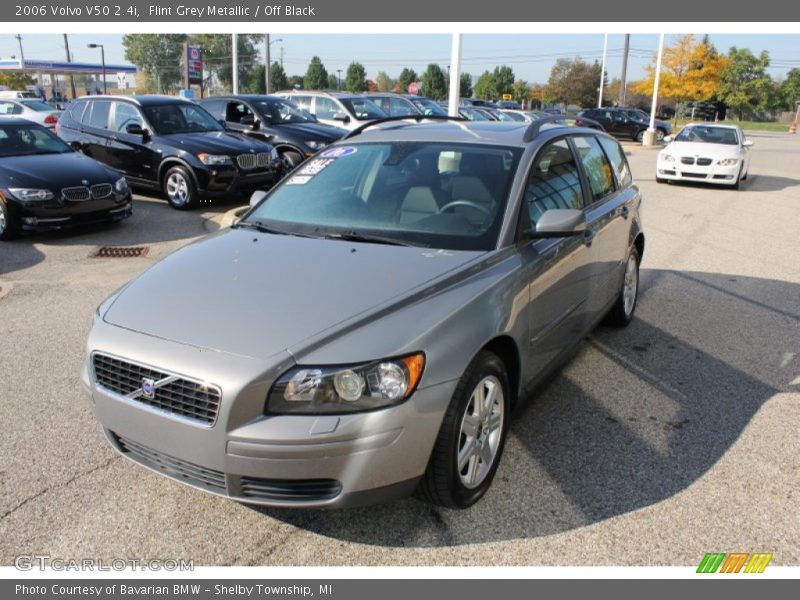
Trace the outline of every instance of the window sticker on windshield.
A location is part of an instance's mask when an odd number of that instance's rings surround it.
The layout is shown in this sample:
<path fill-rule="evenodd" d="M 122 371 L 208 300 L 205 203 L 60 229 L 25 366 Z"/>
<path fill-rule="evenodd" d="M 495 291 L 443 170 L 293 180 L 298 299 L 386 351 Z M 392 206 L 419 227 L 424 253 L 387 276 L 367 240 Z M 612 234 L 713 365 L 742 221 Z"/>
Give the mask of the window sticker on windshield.
<path fill-rule="evenodd" d="M 312 175 L 296 175 L 287 181 L 287 185 L 303 185 L 307 183 L 312 179 Z"/>
<path fill-rule="evenodd" d="M 357 148 L 350 146 L 342 146 L 338 147 L 334 147 L 324 151 L 320 156 L 323 158 L 340 158 L 352 155 L 357 152 Z"/>
<path fill-rule="evenodd" d="M 299 175 L 305 175 L 314 176 L 320 172 L 335 160 L 332 158 L 318 158 L 310 161 L 302 167 L 298 174 Z"/>

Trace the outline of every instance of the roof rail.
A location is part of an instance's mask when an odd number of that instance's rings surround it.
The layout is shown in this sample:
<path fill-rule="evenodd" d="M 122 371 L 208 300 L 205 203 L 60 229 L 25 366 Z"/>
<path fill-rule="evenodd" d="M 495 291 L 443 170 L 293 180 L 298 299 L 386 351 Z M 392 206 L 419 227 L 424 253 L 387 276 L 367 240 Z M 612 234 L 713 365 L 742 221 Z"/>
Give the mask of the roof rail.
<path fill-rule="evenodd" d="M 366 123 L 351 131 L 341 139 L 349 139 L 360 134 L 365 130 L 373 126 L 388 122 L 412 120 L 418 122 L 425 120 L 438 120 L 445 121 L 449 120 L 458 121 L 465 121 L 464 117 L 458 117 L 439 115 L 421 115 L 395 116 L 385 117 L 373 120 Z"/>
<path fill-rule="evenodd" d="M 553 123 L 562 122 L 566 125 L 567 120 L 579 121 L 584 124 L 597 128 L 601 131 L 606 132 L 601 124 L 589 118 L 567 115 L 547 115 L 541 117 L 533 122 L 528 128 L 524 134 L 523 141 L 527 143 L 533 140 L 539 133 L 541 126 L 548 123 Z"/>

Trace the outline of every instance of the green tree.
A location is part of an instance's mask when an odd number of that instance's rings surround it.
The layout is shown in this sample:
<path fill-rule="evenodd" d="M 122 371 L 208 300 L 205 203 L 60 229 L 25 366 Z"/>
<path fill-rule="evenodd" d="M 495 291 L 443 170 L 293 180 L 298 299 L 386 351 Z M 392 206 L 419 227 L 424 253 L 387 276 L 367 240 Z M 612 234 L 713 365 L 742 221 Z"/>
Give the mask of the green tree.
<path fill-rule="evenodd" d="M 272 90 L 275 91 L 287 89 L 289 86 L 286 74 L 282 66 L 279 62 L 276 61 L 272 63 L 270 70 L 270 79 Z"/>
<path fill-rule="evenodd" d="M 741 121 L 746 112 L 772 109 L 776 102 L 775 87 L 767 71 L 769 64 L 769 54 L 765 51 L 756 57 L 749 49 L 732 47 L 728 54 L 728 63 L 723 72 L 719 87 L 719 98 L 735 111 Z"/>
<path fill-rule="evenodd" d="M 125 34 L 122 40 L 124 51 L 125 59 L 137 67 L 144 78 L 143 83 L 147 89 L 160 93 L 176 89 L 181 83 L 183 76 L 181 65 L 183 54 L 183 45 L 187 40 L 187 34 Z"/>
<path fill-rule="evenodd" d="M 780 95 L 782 100 L 783 108 L 787 110 L 796 110 L 798 101 L 800 101 L 800 68 L 792 68 L 787 74 L 786 79 L 780 84 Z"/>
<path fill-rule="evenodd" d="M 474 96 L 479 99 L 488 100 L 494 99 L 496 91 L 494 80 L 492 72 L 485 70 L 480 76 L 474 86 Z"/>
<path fill-rule="evenodd" d="M 345 80 L 342 87 L 347 91 L 354 92 L 358 92 L 367 91 L 368 88 L 366 78 L 366 72 L 364 67 L 361 63 L 353 62 L 347 68 Z"/>
<path fill-rule="evenodd" d="M 468 73 L 462 73 L 460 77 L 459 88 L 459 93 L 460 97 L 467 98 L 471 98 L 473 94 L 472 81 L 472 76 Z"/>
<path fill-rule="evenodd" d="M 544 89 L 544 101 L 554 103 L 574 104 L 583 107 L 595 106 L 597 99 L 597 91 L 601 69 L 598 63 L 591 64 L 578 58 L 570 60 L 571 59 L 559 58 L 552 69 L 548 82 Z"/>
<path fill-rule="evenodd" d="M 331 90 L 338 90 L 339 86 L 338 78 L 335 74 L 331 73 L 328 75 L 327 88 Z"/>
<path fill-rule="evenodd" d="M 421 81 L 424 95 L 434 100 L 446 99 L 448 96 L 448 90 L 445 75 L 440 66 L 436 64 L 429 64 L 425 72 L 421 77 Z"/>
<path fill-rule="evenodd" d="M 8 89 L 15 90 L 25 90 L 27 85 L 34 85 L 34 79 L 27 74 L 14 72 L 6 72 L 4 73 L 0 73 L 0 85 L 6 86 Z"/>
<path fill-rule="evenodd" d="M 308 66 L 303 82 L 303 89 L 312 90 L 320 90 L 326 88 L 328 81 L 328 73 L 321 60 L 318 56 L 313 56 Z"/>
<path fill-rule="evenodd" d="M 515 81 L 512 87 L 512 91 L 511 92 L 514 100 L 520 103 L 530 100 L 530 88 L 528 82 L 520 79 Z"/>
<path fill-rule="evenodd" d="M 389 92 L 393 90 L 395 86 L 394 80 L 384 71 L 380 71 L 376 78 L 376 85 L 379 92 Z"/>
<path fill-rule="evenodd" d="M 291 89 L 304 89 L 304 78 L 299 75 L 294 75 L 289 77 L 287 81 L 288 85 L 287 87 Z"/>
<path fill-rule="evenodd" d="M 402 93 L 408 93 L 408 86 L 410 83 L 418 81 L 418 74 L 412 69 L 408 68 L 404 68 L 401 72 L 398 78 L 397 83 L 399 84 Z"/>
<path fill-rule="evenodd" d="M 494 86 L 494 97 L 498 98 L 507 93 L 513 93 L 513 88 L 515 77 L 512 68 L 506 65 L 505 65 L 495 67 L 495 68 L 492 74 L 492 78 Z"/>

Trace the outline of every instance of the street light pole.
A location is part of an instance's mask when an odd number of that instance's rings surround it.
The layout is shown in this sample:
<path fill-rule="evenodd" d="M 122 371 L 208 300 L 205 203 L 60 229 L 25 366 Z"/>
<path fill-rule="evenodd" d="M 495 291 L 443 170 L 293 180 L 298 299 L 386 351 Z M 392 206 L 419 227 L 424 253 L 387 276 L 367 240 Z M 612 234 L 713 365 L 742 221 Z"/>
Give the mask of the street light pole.
<path fill-rule="evenodd" d="M 268 96 L 271 92 L 271 76 L 270 43 L 270 34 L 266 33 L 264 37 L 265 49 L 265 92 Z"/>
<path fill-rule="evenodd" d="M 238 51 L 237 34 L 233 32 L 232 37 L 232 93 L 235 95 L 239 93 L 238 64 Z"/>
<path fill-rule="evenodd" d="M 104 45 L 92 43 L 87 45 L 88 48 L 101 48 L 102 75 L 103 83 L 103 94 L 107 96 L 106 69 L 104 55 Z"/>
<path fill-rule="evenodd" d="M 337 90 L 340 91 L 341 91 L 341 77 L 342 69 L 337 69 L 338 78 L 337 79 Z"/>
<path fill-rule="evenodd" d="M 660 78 L 660 74 L 662 63 L 664 40 L 664 33 L 661 33 L 660 35 L 655 74 L 649 126 L 643 140 L 643 145 L 654 145 L 656 140 L 655 117 L 658 101 L 658 97 Z"/>
<path fill-rule="evenodd" d="M 457 117 L 459 113 L 461 62 L 462 48 L 461 50 L 462 36 L 460 33 L 453 33 L 451 41 L 451 48 L 450 67 L 449 72 L 450 76 L 449 87 L 448 112 L 450 116 Z"/>

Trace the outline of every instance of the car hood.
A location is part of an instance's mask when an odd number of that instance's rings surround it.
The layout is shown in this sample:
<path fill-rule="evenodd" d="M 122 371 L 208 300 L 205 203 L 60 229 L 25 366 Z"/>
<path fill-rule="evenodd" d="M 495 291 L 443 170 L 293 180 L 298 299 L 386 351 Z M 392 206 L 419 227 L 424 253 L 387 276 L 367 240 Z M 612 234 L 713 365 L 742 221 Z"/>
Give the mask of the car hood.
<path fill-rule="evenodd" d="M 91 158 L 76 152 L 69 152 L 61 154 L 50 154 L 4 157 L 0 161 L 0 184 L 4 187 L 40 187 L 50 189 L 84 185 L 84 179 L 91 185 L 96 183 L 113 182 L 122 175 Z"/>
<path fill-rule="evenodd" d="M 275 124 L 267 126 L 270 129 L 274 129 L 278 131 L 288 131 L 303 136 L 308 140 L 318 141 L 319 140 L 328 142 L 337 140 L 343 137 L 347 132 L 345 129 L 328 125 L 321 123 L 288 123 L 284 124 Z"/>
<path fill-rule="evenodd" d="M 271 146 L 240 134 L 225 132 L 194 132 L 159 135 L 161 139 L 176 148 L 195 154 L 203 152 L 213 154 L 233 155 L 242 153 L 257 152 L 267 152 L 271 151 Z"/>
<path fill-rule="evenodd" d="M 441 251 L 418 248 L 314 239 L 260 233 L 244 229 L 226 229 L 184 247 L 147 270 L 122 291 L 103 317 L 107 323 L 146 334 L 194 346 L 255 358 L 266 358 L 315 338 L 322 339 L 377 318 L 393 305 L 404 305 L 418 299 L 446 274 L 482 256 L 483 252 Z"/>
<path fill-rule="evenodd" d="M 677 157 L 686 156 L 696 156 L 714 158 L 736 158 L 740 157 L 739 147 L 735 145 L 688 142 L 671 142 L 664 150 L 663 152 L 674 155 Z"/>

